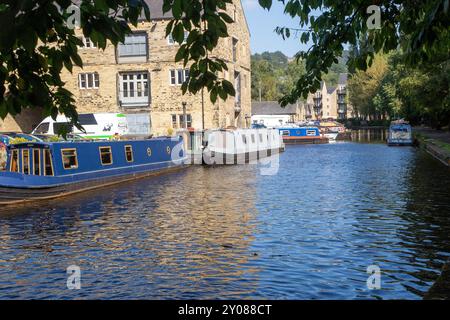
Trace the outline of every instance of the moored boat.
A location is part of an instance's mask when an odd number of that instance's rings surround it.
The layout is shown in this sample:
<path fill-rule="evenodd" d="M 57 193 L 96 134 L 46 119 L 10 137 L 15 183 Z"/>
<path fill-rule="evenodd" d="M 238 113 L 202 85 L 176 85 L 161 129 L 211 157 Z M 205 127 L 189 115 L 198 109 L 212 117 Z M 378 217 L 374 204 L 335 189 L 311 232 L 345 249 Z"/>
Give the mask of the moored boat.
<path fill-rule="evenodd" d="M 203 163 L 208 165 L 227 164 L 242 164 L 247 163 L 273 155 L 284 151 L 285 147 L 282 139 L 278 130 L 265 128 L 257 129 L 241 129 L 231 128 L 229 129 L 220 129 L 207 131 L 204 137 L 205 147 L 202 153 Z"/>
<path fill-rule="evenodd" d="M 330 142 L 328 138 L 321 134 L 319 128 L 312 126 L 307 126 L 303 127 L 282 127 L 278 128 L 285 144 L 322 144 Z"/>
<path fill-rule="evenodd" d="M 176 169 L 182 167 L 186 160 L 184 152 L 182 137 L 163 137 L 145 140 L 106 141 L 90 142 L 85 141 L 73 142 L 30 142 L 14 144 L 7 146 L 8 157 L 5 169 L 0 172 L 0 204 L 9 204 L 46 199 L 50 199 L 78 192 L 95 189 L 100 187 Z"/>
<path fill-rule="evenodd" d="M 398 120 L 396 121 L 392 121 L 390 125 L 389 130 L 387 142 L 388 146 L 409 146 L 413 145 L 412 128 L 410 124 L 406 121 L 402 120 Z"/>

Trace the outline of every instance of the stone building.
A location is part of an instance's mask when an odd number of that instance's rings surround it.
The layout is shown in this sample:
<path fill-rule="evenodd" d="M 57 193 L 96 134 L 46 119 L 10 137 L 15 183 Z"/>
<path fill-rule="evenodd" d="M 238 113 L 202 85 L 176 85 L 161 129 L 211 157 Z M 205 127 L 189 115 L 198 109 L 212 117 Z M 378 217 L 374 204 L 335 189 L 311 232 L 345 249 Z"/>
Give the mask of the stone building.
<path fill-rule="evenodd" d="M 236 97 L 229 97 L 226 102 L 218 99 L 215 105 L 211 103 L 207 90 L 202 94 L 193 95 L 189 94 L 182 95 L 181 85 L 189 75 L 188 68 L 183 68 L 183 64 L 174 61 L 178 46 L 170 36 L 165 38 L 165 29 L 171 18 L 170 14 L 162 14 L 163 0 L 146 0 L 151 12 L 151 22 L 141 21 L 136 28 L 132 26 L 133 33 L 125 38 L 125 42 L 116 47 L 109 43 L 104 51 L 97 49 L 89 39 L 82 37 L 82 30 L 75 30 L 85 45 L 78 50 L 84 65 L 83 69 L 74 67 L 72 74 L 65 69 L 61 77 L 66 83 L 65 87 L 74 94 L 78 113 L 118 112 L 150 117 L 151 130 L 154 135 L 166 134 L 174 129 L 184 127 L 183 101 L 187 110 L 187 126 L 197 129 L 202 129 L 202 99 L 204 104 L 205 129 L 230 126 L 245 127 L 250 126 L 251 104 L 251 90 L 250 35 L 245 15 L 240 0 L 236 0 L 227 6 L 227 13 L 234 19 L 234 23 L 228 24 L 229 38 L 221 39 L 212 55 L 225 60 L 229 70 L 218 75 L 233 83 L 237 92 Z M 0 130 L 4 130 L 0 122 Z M 7 125 L 12 129 L 15 125 Z M 33 124 L 40 121 L 32 120 Z M 15 122 L 10 118 L 8 122 Z"/>
<path fill-rule="evenodd" d="M 302 119 L 315 120 L 323 119 L 344 120 L 353 117 L 351 105 L 348 105 L 347 92 L 347 74 L 344 73 L 339 75 L 338 83 L 336 87 L 328 86 L 323 80 L 320 90 L 308 96 L 302 115 Z"/>

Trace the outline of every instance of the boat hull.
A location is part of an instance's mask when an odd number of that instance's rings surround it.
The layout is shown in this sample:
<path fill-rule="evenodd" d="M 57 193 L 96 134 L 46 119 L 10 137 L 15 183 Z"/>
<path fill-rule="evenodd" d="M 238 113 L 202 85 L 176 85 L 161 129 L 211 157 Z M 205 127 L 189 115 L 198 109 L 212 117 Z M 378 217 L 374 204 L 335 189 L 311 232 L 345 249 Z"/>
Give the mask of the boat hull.
<path fill-rule="evenodd" d="M 66 196 L 77 193 L 83 192 L 124 182 L 175 171 L 182 169 L 186 165 L 172 165 L 174 166 L 169 166 L 151 169 L 147 171 L 137 172 L 88 180 L 71 183 L 60 184 L 44 186 L 28 187 L 5 187 L 0 185 L 0 205 L 7 205 L 30 202 L 38 200 L 48 200 Z"/>
<path fill-rule="evenodd" d="M 324 144 L 329 143 L 329 139 L 326 137 L 321 137 L 323 136 L 317 137 L 318 136 L 310 137 L 304 136 L 300 137 L 292 136 L 287 136 L 283 137 L 283 142 L 286 144 Z"/>
<path fill-rule="evenodd" d="M 279 148 L 274 148 L 260 151 L 256 151 L 234 154 L 230 154 L 219 152 L 208 153 L 208 152 L 203 155 L 203 164 L 208 165 L 229 165 L 244 164 L 252 162 L 278 154 L 285 151 L 284 147 Z"/>

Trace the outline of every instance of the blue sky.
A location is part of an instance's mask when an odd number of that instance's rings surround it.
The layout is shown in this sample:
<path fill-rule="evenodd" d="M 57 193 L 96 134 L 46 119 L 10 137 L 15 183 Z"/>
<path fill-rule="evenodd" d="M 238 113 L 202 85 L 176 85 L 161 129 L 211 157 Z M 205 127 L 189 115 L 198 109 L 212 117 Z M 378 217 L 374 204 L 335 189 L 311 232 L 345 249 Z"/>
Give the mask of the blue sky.
<path fill-rule="evenodd" d="M 265 51 L 269 51 L 273 52 L 278 50 L 291 57 L 301 49 L 305 50 L 308 46 L 301 44 L 299 38 L 292 35 L 289 39 L 284 40 L 274 32 L 276 26 L 293 27 L 298 27 L 298 19 L 296 20 L 292 19 L 289 15 L 285 15 L 283 11 L 284 7 L 282 3 L 277 0 L 273 0 L 273 4 L 270 11 L 265 10 L 259 5 L 258 0 L 241 0 L 244 8 L 245 13 L 249 26 L 251 34 L 251 49 L 252 53 L 260 53 Z"/>

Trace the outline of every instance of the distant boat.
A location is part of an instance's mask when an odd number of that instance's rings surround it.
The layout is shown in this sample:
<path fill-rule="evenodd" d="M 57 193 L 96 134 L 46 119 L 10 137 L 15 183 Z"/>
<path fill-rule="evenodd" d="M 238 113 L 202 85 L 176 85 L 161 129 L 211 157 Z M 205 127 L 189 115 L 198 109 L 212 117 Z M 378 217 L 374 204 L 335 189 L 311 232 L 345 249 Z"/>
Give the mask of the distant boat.
<path fill-rule="evenodd" d="M 289 144 L 323 144 L 329 142 L 329 138 L 322 135 L 318 127 L 312 126 L 298 127 L 292 126 L 283 127 L 277 128 L 282 136 L 284 143 Z"/>
<path fill-rule="evenodd" d="M 335 141 L 340 133 L 344 133 L 345 131 L 345 127 L 341 124 L 335 121 L 320 121 L 318 124 L 321 133 L 331 141 Z"/>
<path fill-rule="evenodd" d="M 0 204 L 9 204 L 54 198 L 78 192 L 96 189 L 100 187 L 155 174 L 178 168 L 184 165 L 185 157 L 182 137 L 164 137 L 146 140 L 104 141 L 92 142 L 85 141 L 69 142 L 29 142 L 7 145 L 7 162 L 4 170 L 0 172 Z"/>
<path fill-rule="evenodd" d="M 410 124 L 406 121 L 402 120 L 398 120 L 396 121 L 392 121 L 389 130 L 387 142 L 388 146 L 409 146 L 413 145 L 412 128 Z"/>

